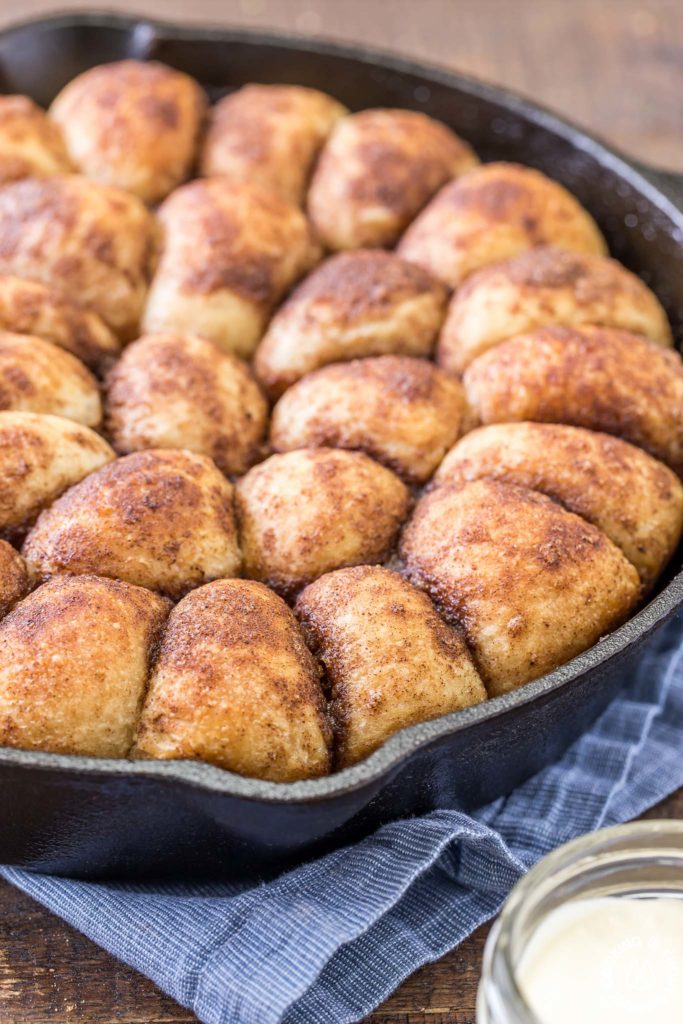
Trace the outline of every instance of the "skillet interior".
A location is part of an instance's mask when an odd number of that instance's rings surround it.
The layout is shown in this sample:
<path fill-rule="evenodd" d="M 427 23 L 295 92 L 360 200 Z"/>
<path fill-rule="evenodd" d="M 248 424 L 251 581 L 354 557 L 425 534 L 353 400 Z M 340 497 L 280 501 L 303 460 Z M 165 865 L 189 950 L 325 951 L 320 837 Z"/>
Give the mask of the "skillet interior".
<path fill-rule="evenodd" d="M 325 779 L 282 785 L 239 777 L 204 764 L 184 762 L 123 762 L 0 749 L 0 861 L 67 873 L 86 875 L 218 870 L 229 860 L 232 872 L 265 873 L 332 844 L 350 840 L 386 820 L 432 807 L 471 806 L 505 792 L 562 752 L 611 699 L 642 642 L 683 604 L 682 553 L 680 549 L 649 604 L 610 637 L 554 672 L 502 698 L 402 731 L 364 762 Z M 26 93 L 45 105 L 69 79 L 94 64 L 129 57 L 160 59 L 197 77 L 214 98 L 247 81 L 294 82 L 328 90 L 350 107 L 397 106 L 423 110 L 445 122 L 471 142 L 483 159 L 510 159 L 536 166 L 568 187 L 597 219 L 615 256 L 642 276 L 666 306 L 679 344 L 683 333 L 683 188 L 676 178 L 636 167 L 581 131 L 518 97 L 466 78 L 382 54 L 308 41 L 212 29 L 184 28 L 108 15 L 76 15 L 27 24 L 0 34 L 0 89 Z"/>

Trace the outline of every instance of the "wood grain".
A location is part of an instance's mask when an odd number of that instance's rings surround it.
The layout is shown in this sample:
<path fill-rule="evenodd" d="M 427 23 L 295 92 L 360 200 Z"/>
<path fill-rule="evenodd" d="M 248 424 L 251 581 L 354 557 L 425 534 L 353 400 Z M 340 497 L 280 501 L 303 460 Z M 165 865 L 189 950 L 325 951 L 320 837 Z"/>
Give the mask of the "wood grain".
<path fill-rule="evenodd" d="M 573 118 L 642 160 L 683 171 L 683 4 L 676 0 L 645 3 L 634 0 L 543 0 L 291 0 L 243 0 L 228 5 L 220 0 L 119 0 L 116 9 L 174 20 L 217 23 L 312 34 L 391 49 L 468 72 L 521 91 Z M 196 1020 L 145 979 L 113 959 L 80 934 L 7 885 L 0 883 L 0 1024 L 188 1024 Z M 368 1020 L 377 1024 L 474 1024 L 476 987 L 487 928 L 483 928 L 451 954 L 416 973 Z M 649 816 L 683 817 L 683 790 L 651 812 Z M 19 14 L 24 19 L 54 9 L 50 0 L 23 0 Z M 0 1 L 0 27 L 17 18 L 17 7 Z M 59 3 L 59 10 L 93 7 L 87 2 Z"/>

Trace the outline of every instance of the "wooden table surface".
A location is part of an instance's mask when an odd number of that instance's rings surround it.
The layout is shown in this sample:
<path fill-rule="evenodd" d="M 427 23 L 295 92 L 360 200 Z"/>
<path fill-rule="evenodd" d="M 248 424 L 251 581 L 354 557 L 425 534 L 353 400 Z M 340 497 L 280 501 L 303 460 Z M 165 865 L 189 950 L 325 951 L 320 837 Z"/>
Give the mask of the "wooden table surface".
<path fill-rule="evenodd" d="M 178 20 L 228 24 L 321 35 L 347 41 L 358 41 L 440 63 L 515 88 L 569 116 L 643 160 L 674 170 L 683 170 L 683 4 L 678 0 L 639 3 L 634 0 L 451 0 L 241 0 L 233 3 L 217 0 L 110 0 L 108 7 Z M 163 995 L 151 983 L 109 957 L 91 942 L 6 885 L 0 885 L 0 1024 L 188 1024 L 196 1019 Z M 473 1024 L 475 995 L 486 928 L 481 930 L 457 950 L 414 975 L 369 1019 L 377 1024 Z M 41 0 L 23 0 L 20 9 L 6 0 L 0 0 L 0 26 L 54 9 L 105 7 L 108 3 L 46 3 Z M 650 813 L 654 816 L 683 817 L 683 790 Z"/>

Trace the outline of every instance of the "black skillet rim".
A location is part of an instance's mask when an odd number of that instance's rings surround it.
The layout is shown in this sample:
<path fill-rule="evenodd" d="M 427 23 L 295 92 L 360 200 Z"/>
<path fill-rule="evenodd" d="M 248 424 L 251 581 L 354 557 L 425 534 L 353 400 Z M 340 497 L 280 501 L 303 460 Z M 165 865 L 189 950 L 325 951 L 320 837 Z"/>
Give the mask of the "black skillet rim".
<path fill-rule="evenodd" d="M 654 629 L 683 608 L 683 568 L 657 595 L 626 623 L 580 655 L 551 672 L 517 690 L 475 706 L 400 730 L 364 761 L 323 778 L 289 783 L 276 783 L 241 776 L 203 762 L 185 761 L 137 761 L 54 754 L 0 747 L 0 764 L 89 777 L 117 777 L 122 780 L 155 780 L 241 799 L 278 804 L 314 803 L 340 797 L 394 774 L 406 760 L 432 743 L 545 698 L 643 640 Z M 563 138 L 575 148 L 592 154 L 668 216 L 683 234 L 683 209 L 673 200 L 666 186 L 677 184 L 677 175 L 642 166 L 576 125 L 512 91 L 442 67 L 373 48 L 287 34 L 232 29 L 214 25 L 183 25 L 152 18 L 101 11 L 67 12 L 17 22 L 0 31 L 0 41 L 22 30 L 89 26 L 130 30 L 145 26 L 153 37 L 202 40 L 284 47 L 303 52 L 344 57 L 380 66 L 395 73 L 429 77 L 441 84 L 499 104 Z"/>

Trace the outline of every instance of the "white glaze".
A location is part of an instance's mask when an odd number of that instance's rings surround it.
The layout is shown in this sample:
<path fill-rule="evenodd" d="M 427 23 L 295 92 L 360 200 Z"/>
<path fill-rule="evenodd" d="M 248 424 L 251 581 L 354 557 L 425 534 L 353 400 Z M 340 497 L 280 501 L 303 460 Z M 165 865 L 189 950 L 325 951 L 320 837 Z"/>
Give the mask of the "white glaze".
<path fill-rule="evenodd" d="M 523 956 L 517 971 L 518 984 L 525 999 L 542 1024 L 683 1024 L 683 899 L 669 898 L 640 899 L 601 897 L 571 902 L 551 912 L 539 927 Z"/>

